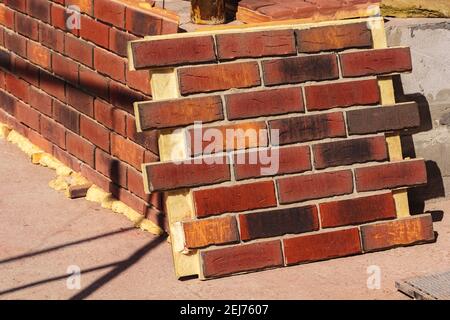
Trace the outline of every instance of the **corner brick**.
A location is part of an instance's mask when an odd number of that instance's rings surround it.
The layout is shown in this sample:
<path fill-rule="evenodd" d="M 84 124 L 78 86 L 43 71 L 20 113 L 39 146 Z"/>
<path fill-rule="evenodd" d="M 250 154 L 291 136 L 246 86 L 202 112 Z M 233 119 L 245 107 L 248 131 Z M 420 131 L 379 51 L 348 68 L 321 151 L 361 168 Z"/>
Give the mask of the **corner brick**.
<path fill-rule="evenodd" d="M 383 189 L 392 189 L 402 187 L 421 185 L 427 183 L 427 172 L 424 160 L 411 160 L 407 161 L 404 161 L 360 168 L 355 169 L 356 183 L 357 192 L 367 191 L 371 191 Z"/>
<path fill-rule="evenodd" d="M 283 265 L 283 261 L 280 240 L 273 241 L 234 246 L 220 249 L 203 251 L 201 252 L 201 256 L 203 268 L 203 274 L 206 278 L 222 276 L 235 273 L 253 271 L 275 267 L 279 267 Z"/>
<path fill-rule="evenodd" d="M 347 113 L 347 121 L 349 134 L 365 134 L 414 128 L 420 126 L 420 116 L 418 104 L 412 101 L 411 103 L 405 103 L 392 106 L 387 106 L 349 111 Z"/>
<path fill-rule="evenodd" d="M 126 162 L 134 167 L 138 170 L 141 171 L 141 166 L 144 161 L 144 148 L 138 145 L 131 141 L 126 139 L 119 135 L 112 133 L 111 136 L 111 151 L 112 155 Z"/>
<path fill-rule="evenodd" d="M 56 100 L 54 100 L 53 105 L 53 118 L 67 128 L 74 132 L 78 134 L 80 131 L 79 127 L 80 119 L 80 114 L 75 110 L 67 106 Z"/>
<path fill-rule="evenodd" d="M 292 55 L 296 53 L 294 33 L 293 30 L 275 30 L 273 31 L 249 32 L 226 34 L 220 34 L 216 35 L 218 57 L 220 60 L 224 60 L 240 58 L 256 58 L 270 56 Z"/>
<path fill-rule="evenodd" d="M 353 183 L 352 172 L 348 170 L 311 174 L 277 179 L 279 198 L 280 203 L 285 204 L 303 201 L 323 198 L 353 193 Z"/>
<path fill-rule="evenodd" d="M 229 187 L 221 187 L 194 191 L 193 196 L 197 217 L 205 217 L 230 212 L 236 212 L 273 207 L 277 204 L 274 185 L 272 181 L 267 181 L 248 184 L 236 185 Z"/>
<path fill-rule="evenodd" d="M 300 142 L 305 142 L 327 138 L 342 137 L 346 137 L 346 132 L 343 114 L 339 112 L 333 113 L 321 114 L 309 116 L 295 117 L 269 121 L 269 125 L 272 135 L 274 130 L 279 130 L 279 144 L 282 145 Z"/>
<path fill-rule="evenodd" d="M 68 152 L 89 165 L 92 169 L 95 165 L 94 159 L 95 159 L 94 153 L 95 151 L 95 146 L 88 141 L 84 139 L 76 134 L 67 131 L 66 139 Z"/>
<path fill-rule="evenodd" d="M 231 180 L 230 171 L 227 156 L 219 156 L 217 157 L 209 157 L 200 159 L 183 161 L 182 163 L 159 163 L 146 165 L 144 170 L 147 175 L 150 192 L 157 191 L 162 191 L 199 186 L 205 185 L 216 184 Z"/>
<path fill-rule="evenodd" d="M 185 126 L 192 124 L 196 121 L 200 121 L 206 123 L 224 119 L 222 108 L 222 101 L 220 96 L 207 96 L 207 97 L 180 99 L 161 101 L 156 101 L 142 102 L 137 104 L 137 113 L 142 130 L 157 129 Z"/>
<path fill-rule="evenodd" d="M 433 223 L 431 215 L 427 214 L 425 215 L 415 216 L 410 218 L 393 221 L 361 226 L 361 232 L 364 251 L 369 252 L 396 247 L 429 242 L 432 242 L 436 239 L 433 231 Z"/>
<path fill-rule="evenodd" d="M 341 82 L 327 84 L 306 86 L 305 90 L 306 106 L 309 111 L 325 110 L 340 107 L 348 107 L 358 105 L 369 105 L 379 103 L 381 99 L 377 80 L 375 79 L 368 80 Z"/>
<path fill-rule="evenodd" d="M 110 130 L 109 130 L 98 123 L 85 116 L 81 116 L 80 123 L 80 132 L 82 136 L 97 146 L 106 151 L 109 152 L 110 148 Z"/>
<path fill-rule="evenodd" d="M 253 151 L 237 152 L 234 156 L 234 171 L 236 180 L 240 180 L 265 176 L 271 176 L 308 171 L 312 169 L 310 150 L 308 146 L 293 146 L 295 147 L 273 148 L 257 151 Z"/>
<path fill-rule="evenodd" d="M 285 260 L 287 265 L 297 264 L 323 260 L 340 257 L 348 256 L 362 253 L 360 242 L 360 237 L 358 228 L 348 229 L 330 232 L 326 232 L 286 239 L 283 239 Z"/>
<path fill-rule="evenodd" d="M 319 144 L 313 146 L 314 160 L 315 169 L 323 169 L 329 167 L 333 167 L 373 161 L 381 161 L 388 160 L 388 153 L 386 144 L 386 140 L 384 136 L 370 138 L 352 139 L 334 142 Z"/>
<path fill-rule="evenodd" d="M 410 71 L 412 70 L 412 63 L 410 49 L 408 48 L 389 48 L 387 49 L 381 49 L 353 52 L 340 54 L 341 63 L 343 75 L 345 77 L 354 77 L 370 75 L 378 75 Z"/>
<path fill-rule="evenodd" d="M 140 41 L 131 43 L 132 55 L 135 69 L 145 69 L 165 67 L 171 67 L 180 65 L 191 64 L 206 62 L 212 62 L 216 60 L 213 36 L 191 36 L 193 37 L 144 41 Z"/>
<path fill-rule="evenodd" d="M 181 94 L 185 95 L 187 94 L 216 91 L 227 90 L 234 88 L 247 88 L 261 85 L 258 63 L 255 60 L 250 62 L 234 63 L 193 67 L 185 67 L 178 69 L 178 74 Z"/>
<path fill-rule="evenodd" d="M 245 241 L 263 238 L 267 238 L 285 235 L 286 234 L 296 234 L 319 230 L 318 211 L 316 206 L 304 206 L 306 207 L 289 208 L 285 209 L 265 211 L 239 215 L 239 221 L 241 233 L 241 239 Z"/>
<path fill-rule="evenodd" d="M 178 21 L 170 20 L 158 15 L 157 12 L 153 13 L 137 8 L 127 6 L 125 13 L 126 15 L 125 20 L 126 22 L 125 29 L 139 36 L 147 36 L 156 35 L 178 33 Z"/>
<path fill-rule="evenodd" d="M 388 192 L 379 195 L 336 201 L 320 204 L 320 208 L 321 224 L 322 228 L 328 228 L 366 223 L 379 220 L 393 219 L 396 218 L 396 208 L 392 192 Z"/>
<path fill-rule="evenodd" d="M 206 247 L 212 245 L 217 245 L 235 243 L 239 241 L 239 234 L 237 224 L 235 217 L 229 216 L 221 218 L 207 219 L 184 222 L 182 224 L 184 232 L 185 243 L 185 247 L 193 249 Z"/>
<path fill-rule="evenodd" d="M 300 87 L 295 88 L 287 88 L 267 90 L 255 91 L 225 95 L 228 119 L 232 120 L 283 114 L 294 112 L 304 112 L 303 95 Z"/>
<path fill-rule="evenodd" d="M 372 46 L 372 38 L 371 31 L 368 27 L 368 23 L 364 22 L 365 23 L 347 24 L 348 25 L 319 27 L 302 30 L 296 30 L 297 43 L 299 52 L 308 53 L 313 53 L 323 51 L 338 50 L 350 48 L 363 48 Z"/>
<path fill-rule="evenodd" d="M 109 34 L 109 49 L 114 52 L 123 57 L 127 57 L 128 51 L 128 42 L 131 41 L 136 40 L 139 38 L 131 34 L 112 28 L 111 27 Z M 109 3 L 111 2 L 107 0 L 105 0 Z"/>
<path fill-rule="evenodd" d="M 316 81 L 338 79 L 339 75 L 337 59 L 335 54 L 325 54 L 323 55 L 316 55 L 268 60 L 262 62 L 263 77 L 265 85 L 275 85 L 295 83 L 300 83 L 310 81 Z"/>

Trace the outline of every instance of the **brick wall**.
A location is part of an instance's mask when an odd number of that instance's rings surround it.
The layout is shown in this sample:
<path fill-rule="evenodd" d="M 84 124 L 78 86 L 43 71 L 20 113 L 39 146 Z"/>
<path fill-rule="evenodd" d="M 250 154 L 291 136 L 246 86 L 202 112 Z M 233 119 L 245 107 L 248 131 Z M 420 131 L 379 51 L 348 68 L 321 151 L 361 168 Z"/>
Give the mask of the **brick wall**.
<path fill-rule="evenodd" d="M 173 67 L 180 94 L 178 99 L 137 103 L 136 118 L 142 131 L 166 128 L 180 128 L 192 138 L 195 120 L 204 123 L 201 133 L 213 128 L 215 132 L 224 132 L 228 129 L 242 129 L 243 135 L 225 135 L 222 141 L 201 134 L 199 147 L 189 153 L 195 157 L 183 161 L 146 164 L 144 173 L 148 181 L 148 192 L 189 188 L 193 201 L 193 217 L 180 221 L 184 248 L 200 255 L 202 277 L 206 278 L 359 254 L 399 246 L 434 240 L 431 215 L 423 215 L 399 219 L 395 202 L 395 190 L 427 184 L 426 164 L 421 158 L 391 162 L 385 134 L 408 134 L 410 129 L 417 128 L 421 121 L 417 104 L 411 101 L 384 107 L 378 82 L 380 76 L 412 71 L 409 47 L 373 49 L 372 33 L 367 23 L 355 23 L 345 25 L 293 29 L 288 27 L 254 31 L 205 33 L 132 42 L 133 63 L 137 70 L 165 67 Z M 259 152 L 279 153 L 279 171 L 266 173 L 261 170 L 267 163 L 248 161 Z M 182 48 L 202 48 L 179 54 Z M 186 147 L 194 145 L 195 141 L 187 139 Z M 273 140 L 275 131 L 279 132 L 278 141 Z M 239 162 L 236 158 L 243 155 L 246 160 Z"/>
<path fill-rule="evenodd" d="M 75 0 L 1 0 L 0 8 L 0 122 L 6 123 L 40 147 L 105 190 L 112 192 L 118 199 L 155 222 L 161 209 L 161 196 L 157 193 L 145 195 L 142 183 L 141 164 L 158 160 L 157 132 L 136 133 L 132 102 L 152 99 L 148 71 L 128 72 L 127 42 L 144 36 L 177 32 L 178 24 L 176 16 L 157 8 L 151 8 L 151 1 Z M 66 10 L 71 5 L 77 5 L 81 10 L 80 29 L 69 29 L 66 22 L 77 17 Z"/>

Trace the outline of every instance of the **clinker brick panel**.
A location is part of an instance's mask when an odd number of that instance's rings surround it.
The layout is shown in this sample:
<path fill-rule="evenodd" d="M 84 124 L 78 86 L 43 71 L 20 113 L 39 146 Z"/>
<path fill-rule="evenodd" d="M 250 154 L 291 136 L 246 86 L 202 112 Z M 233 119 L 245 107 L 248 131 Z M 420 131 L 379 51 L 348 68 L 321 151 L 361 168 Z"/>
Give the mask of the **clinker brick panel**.
<path fill-rule="evenodd" d="M 255 91 L 227 95 L 225 96 L 228 119 L 233 120 L 264 116 L 276 115 L 294 112 L 304 112 L 303 97 L 302 91 L 300 87 L 294 88 L 287 88 L 267 90 Z"/>
<path fill-rule="evenodd" d="M 392 219 L 396 218 L 396 209 L 394 199 L 391 192 L 387 192 L 379 195 L 336 201 L 320 204 L 320 210 L 321 224 L 322 228 L 327 228 L 343 226 L 347 225 L 360 224 L 379 220 Z"/>
<path fill-rule="evenodd" d="M 261 84 L 259 73 L 259 68 L 257 62 L 253 62 L 232 63 L 193 67 L 183 67 L 178 70 L 178 74 L 181 94 L 185 95 L 195 93 L 228 90 L 234 88 L 247 88 L 257 86 Z"/>
<path fill-rule="evenodd" d="M 156 67 L 166 67 L 187 64 L 192 64 L 204 62 L 211 62 L 216 60 L 214 45 L 214 40 L 212 36 L 200 36 L 196 37 L 191 37 L 172 39 L 156 40 L 148 42 L 136 42 L 132 43 L 133 60 L 136 70 L 140 69 Z"/>
<path fill-rule="evenodd" d="M 279 130 L 279 144 L 282 145 L 293 143 L 320 140 L 325 138 L 346 137 L 346 132 L 343 114 L 339 112 L 334 113 L 320 114 L 311 116 L 293 117 L 284 119 L 269 121 L 270 131 Z"/>
<path fill-rule="evenodd" d="M 435 241 L 435 236 L 433 230 L 433 223 L 431 215 L 428 214 L 399 220 L 362 226 L 361 229 L 361 233 L 364 251 L 368 252 L 391 248 L 393 247 L 409 245 Z"/>
<path fill-rule="evenodd" d="M 358 192 L 369 191 L 384 189 L 391 189 L 395 188 L 413 186 L 425 184 L 427 183 L 427 173 L 424 160 L 412 160 L 408 161 L 396 162 L 386 164 L 359 168 L 355 169 L 356 188 Z"/>
<path fill-rule="evenodd" d="M 372 108 L 355 110 L 347 112 L 347 121 L 349 134 L 367 134 L 388 131 L 400 130 L 414 128 L 420 126 L 420 115 L 417 103 L 414 102 L 410 103 L 406 103 L 393 106 L 389 106 Z"/>
<path fill-rule="evenodd" d="M 296 234 L 314 231 L 319 229 L 318 215 L 317 206 L 307 206 L 305 207 L 301 207 L 250 213 L 239 215 L 241 235 L 241 239 L 245 241 L 261 238 L 267 238 L 285 235 L 286 234 Z"/>
<path fill-rule="evenodd" d="M 296 53 L 294 34 L 293 30 L 276 30 L 274 31 L 248 32 L 228 34 L 220 34 L 216 36 L 218 56 L 219 60 L 224 60 L 240 58 L 254 58 L 270 56 L 292 55 Z"/>
<path fill-rule="evenodd" d="M 161 191 L 199 186 L 205 185 L 216 184 L 230 180 L 230 170 L 227 157 L 223 156 L 218 156 L 192 160 L 187 160 L 181 163 L 161 163 L 146 165 L 145 170 L 147 175 L 150 191 Z"/>
<path fill-rule="evenodd" d="M 369 80 L 355 81 L 331 83 L 330 84 L 306 86 L 305 91 L 306 106 L 309 111 L 314 111 L 325 110 L 340 107 L 348 107 L 358 105 L 368 105 L 380 103 L 380 93 L 377 79 L 371 79 Z"/>
<path fill-rule="evenodd" d="M 360 242 L 360 237 L 358 228 L 351 228 L 353 229 L 348 229 L 302 236 L 294 238 L 283 239 L 284 244 L 285 260 L 288 265 L 310 262 L 358 254 L 362 253 Z"/>
<path fill-rule="evenodd" d="M 340 171 L 302 175 L 300 176 L 282 178 L 277 180 L 279 197 L 280 203 L 284 204 L 329 197 L 340 195 L 349 194 L 353 192 L 353 184 L 352 173 L 349 169 L 348 170 Z"/>
<path fill-rule="evenodd" d="M 409 48 L 390 48 L 388 49 L 382 49 L 362 51 L 341 54 L 340 57 L 343 75 L 345 77 L 351 77 L 386 74 L 411 71 L 412 67 L 411 53 Z"/>
<path fill-rule="evenodd" d="M 184 222 L 182 224 L 184 232 L 185 244 L 186 248 L 201 248 L 213 245 L 218 245 L 231 243 L 235 243 L 239 241 L 239 234 L 236 219 L 235 217 L 227 216 L 227 217 Z"/>
<path fill-rule="evenodd" d="M 302 30 L 296 30 L 296 34 L 299 52 L 308 53 L 313 53 L 323 51 L 337 50 L 351 48 L 357 48 L 372 47 L 372 38 L 371 31 L 368 27 L 368 23 L 364 22 L 364 23 L 351 24 L 345 25 L 320 27 Z"/>
<path fill-rule="evenodd" d="M 277 204 L 274 185 L 272 181 L 266 181 L 247 184 L 199 190 L 193 192 L 193 196 L 197 217 L 203 217 L 230 212 L 236 212 L 273 207 Z"/>
<path fill-rule="evenodd" d="M 137 111 L 136 115 L 139 117 L 139 122 L 142 130 L 159 129 L 190 125 L 197 121 L 204 123 L 211 122 L 219 120 L 223 120 L 222 101 L 220 96 L 207 96 L 209 97 L 192 98 L 162 101 L 152 101 L 139 103 L 137 106 Z"/>
<path fill-rule="evenodd" d="M 223 276 L 234 273 L 249 271 L 254 271 L 274 267 L 279 267 L 283 265 L 283 260 L 280 240 L 272 241 L 236 246 L 213 250 L 209 250 L 201 252 L 201 256 L 203 268 L 203 273 L 206 278 Z"/>
<path fill-rule="evenodd" d="M 323 169 L 329 167 L 333 167 L 375 161 L 381 161 L 388 160 L 388 154 L 386 142 L 384 135 L 379 137 L 355 139 L 319 144 L 313 146 L 314 160 L 314 165 L 316 169 Z"/>
<path fill-rule="evenodd" d="M 277 85 L 295 83 L 300 83 L 310 81 L 330 80 L 339 78 L 337 59 L 336 54 L 325 54 L 323 55 L 316 55 L 297 57 L 284 58 L 264 61 L 262 63 L 263 75 L 264 83 L 267 85 Z"/>

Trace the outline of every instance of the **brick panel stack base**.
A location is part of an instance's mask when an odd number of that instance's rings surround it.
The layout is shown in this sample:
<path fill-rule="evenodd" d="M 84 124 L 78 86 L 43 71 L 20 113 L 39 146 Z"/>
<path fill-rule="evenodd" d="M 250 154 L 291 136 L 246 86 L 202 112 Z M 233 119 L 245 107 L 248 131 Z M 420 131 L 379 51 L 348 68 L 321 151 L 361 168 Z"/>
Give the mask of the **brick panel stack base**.
<path fill-rule="evenodd" d="M 379 18 L 326 24 L 278 26 L 154 37 L 130 43 L 130 57 L 136 70 L 167 68 L 163 73 L 172 75 L 171 81 L 159 84 L 169 91 L 176 91 L 176 98 L 136 103 L 136 118 L 139 130 L 180 129 L 186 136 L 181 149 L 188 149 L 186 161 L 150 163 L 143 166 L 146 192 L 184 190 L 191 202 L 188 208 L 180 206 L 170 230 L 174 249 L 175 268 L 179 268 L 180 254 L 198 257 L 198 275 L 203 279 L 353 255 L 401 246 L 433 241 L 434 235 L 431 215 L 401 217 L 397 211 L 393 193 L 399 190 L 428 183 L 424 159 L 391 160 L 385 134 L 408 134 L 408 130 L 421 125 L 417 103 L 404 103 L 384 107 L 378 78 L 400 72 L 410 72 L 412 68 L 409 48 L 402 47 L 374 49 L 374 29 L 383 25 Z M 211 140 L 205 135 L 196 150 L 189 150 L 195 121 L 204 122 L 203 130 L 214 128 L 217 133 L 229 129 L 243 129 L 240 135 L 225 136 L 224 141 Z M 277 173 L 261 171 L 267 164 L 236 161 L 239 154 L 249 160 L 253 153 L 279 151 L 279 169 Z M 273 141 L 271 133 L 279 131 L 279 142 Z M 247 129 L 253 129 L 260 133 L 256 137 Z M 207 154 L 212 144 L 215 153 Z"/>
<path fill-rule="evenodd" d="M 132 102 L 152 99 L 148 71 L 128 72 L 127 42 L 149 35 L 176 33 L 178 29 L 178 19 L 175 15 L 157 8 L 152 8 L 149 2 L 130 0 L 123 1 L 101 0 L 1 0 L 0 7 L 0 122 L 7 124 L 36 145 L 74 170 L 81 173 L 89 180 L 147 218 L 157 223 L 161 222 L 161 197 L 159 193 L 145 194 L 142 184 L 141 163 L 158 161 L 157 130 L 140 133 L 136 132 Z M 73 4 L 80 8 L 80 29 L 68 29 L 67 20 L 76 22 L 78 15 L 66 9 Z"/>

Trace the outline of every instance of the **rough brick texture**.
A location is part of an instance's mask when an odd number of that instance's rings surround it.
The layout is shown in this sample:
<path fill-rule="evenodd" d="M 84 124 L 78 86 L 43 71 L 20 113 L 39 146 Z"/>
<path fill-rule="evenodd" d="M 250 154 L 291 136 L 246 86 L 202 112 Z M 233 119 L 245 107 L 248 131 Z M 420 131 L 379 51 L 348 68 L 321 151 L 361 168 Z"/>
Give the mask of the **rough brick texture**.
<path fill-rule="evenodd" d="M 185 246 L 188 248 L 200 248 L 212 245 L 218 245 L 230 243 L 234 243 L 239 241 L 239 234 L 236 219 L 230 216 L 226 216 L 228 217 L 201 220 L 183 223 L 183 227 L 185 242 Z"/>

